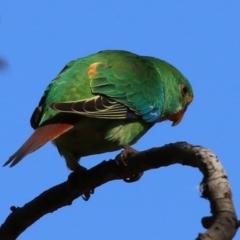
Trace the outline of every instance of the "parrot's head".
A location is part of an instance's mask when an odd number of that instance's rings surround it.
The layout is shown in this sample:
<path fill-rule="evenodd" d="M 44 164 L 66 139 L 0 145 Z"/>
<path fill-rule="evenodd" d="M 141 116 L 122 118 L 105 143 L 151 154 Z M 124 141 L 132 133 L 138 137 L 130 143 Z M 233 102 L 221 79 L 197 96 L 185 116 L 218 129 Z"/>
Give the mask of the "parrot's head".
<path fill-rule="evenodd" d="M 185 112 L 186 112 L 188 105 L 192 102 L 193 98 L 193 92 L 190 84 L 185 82 L 186 83 L 180 83 L 179 86 L 179 102 L 176 104 L 173 103 L 174 106 L 175 104 L 175 108 L 172 108 L 172 112 L 170 112 L 166 119 L 172 121 L 172 126 L 175 126 L 179 124 L 183 118 Z"/>
<path fill-rule="evenodd" d="M 192 101 L 194 96 L 192 87 L 188 80 L 174 67 L 168 63 L 164 62 L 167 66 L 165 66 L 164 71 L 164 76 L 167 76 L 162 78 L 163 79 L 164 93 L 164 100 L 161 117 L 159 121 L 169 120 L 172 121 L 172 126 L 175 126 L 179 124 L 183 118 L 184 114 L 186 111 L 189 105 Z"/>

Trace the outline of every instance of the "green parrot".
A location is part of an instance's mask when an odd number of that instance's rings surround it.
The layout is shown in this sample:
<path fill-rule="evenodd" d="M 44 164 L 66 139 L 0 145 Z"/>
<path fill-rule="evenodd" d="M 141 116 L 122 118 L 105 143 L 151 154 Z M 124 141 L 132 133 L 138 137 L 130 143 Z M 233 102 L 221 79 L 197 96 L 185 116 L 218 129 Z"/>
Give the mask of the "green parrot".
<path fill-rule="evenodd" d="M 25 143 L 14 153 L 4 165 L 14 166 L 28 154 L 35 151 L 49 141 L 52 141 L 66 161 L 67 167 L 73 171 L 78 171 L 81 167 L 79 163 L 80 157 L 107 152 L 115 151 L 133 144 L 145 134 L 155 123 L 167 120 L 173 121 L 173 127 L 181 121 L 186 110 L 193 98 L 193 91 L 189 82 L 175 67 L 164 61 L 153 57 L 141 56 L 126 51 L 114 50 L 106 50 L 69 62 L 52 82 L 48 86 L 33 113 L 30 121 L 31 125 L 35 130 Z"/>

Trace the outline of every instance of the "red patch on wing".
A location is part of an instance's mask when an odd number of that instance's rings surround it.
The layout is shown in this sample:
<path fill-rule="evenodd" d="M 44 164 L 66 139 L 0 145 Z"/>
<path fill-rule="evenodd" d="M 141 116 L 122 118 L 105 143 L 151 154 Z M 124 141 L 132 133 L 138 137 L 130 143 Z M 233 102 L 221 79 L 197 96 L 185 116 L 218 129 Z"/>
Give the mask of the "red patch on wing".
<path fill-rule="evenodd" d="M 97 62 L 92 64 L 91 64 L 89 68 L 88 75 L 88 77 L 92 77 L 96 72 L 97 66 L 102 63 L 98 62 Z"/>

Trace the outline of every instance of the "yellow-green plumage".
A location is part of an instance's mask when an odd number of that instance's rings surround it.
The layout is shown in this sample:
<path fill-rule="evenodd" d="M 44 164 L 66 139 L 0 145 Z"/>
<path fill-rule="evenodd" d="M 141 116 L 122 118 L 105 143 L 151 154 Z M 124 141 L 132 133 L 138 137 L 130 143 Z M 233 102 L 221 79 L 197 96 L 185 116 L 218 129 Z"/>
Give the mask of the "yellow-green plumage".
<path fill-rule="evenodd" d="M 70 62 L 49 85 L 46 90 L 31 118 L 31 124 L 35 131 L 27 141 L 6 163 L 14 165 L 30 152 L 34 151 L 50 140 L 56 145 L 61 155 L 65 157 L 68 167 L 73 170 L 77 169 L 79 159 L 84 156 L 117 150 L 123 147 L 134 143 L 152 127 L 155 123 L 168 119 L 176 123 L 180 121 L 188 105 L 192 101 L 193 93 L 190 83 L 176 68 L 162 60 L 150 57 L 142 57 L 126 51 L 104 51 Z"/>

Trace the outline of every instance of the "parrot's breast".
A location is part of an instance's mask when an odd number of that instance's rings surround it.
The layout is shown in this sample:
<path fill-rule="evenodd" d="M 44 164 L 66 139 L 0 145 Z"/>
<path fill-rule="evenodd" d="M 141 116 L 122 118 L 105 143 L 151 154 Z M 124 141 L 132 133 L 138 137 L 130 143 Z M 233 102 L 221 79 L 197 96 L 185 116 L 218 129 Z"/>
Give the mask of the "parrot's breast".
<path fill-rule="evenodd" d="M 75 158 L 74 160 L 78 161 L 81 157 L 96 154 L 114 151 L 118 150 L 127 145 L 132 145 L 148 131 L 152 125 L 141 120 L 134 120 L 130 119 L 119 120 L 99 119 L 93 118 L 83 117 L 79 122 L 75 124 L 74 128 L 67 132 L 63 134 L 52 142 L 57 146 L 60 153 L 62 155 L 67 159 L 70 158 Z"/>

